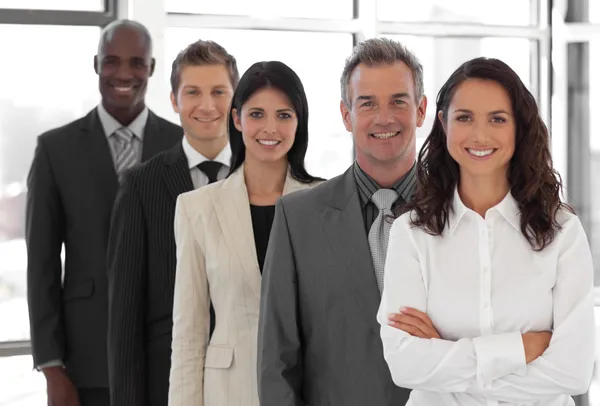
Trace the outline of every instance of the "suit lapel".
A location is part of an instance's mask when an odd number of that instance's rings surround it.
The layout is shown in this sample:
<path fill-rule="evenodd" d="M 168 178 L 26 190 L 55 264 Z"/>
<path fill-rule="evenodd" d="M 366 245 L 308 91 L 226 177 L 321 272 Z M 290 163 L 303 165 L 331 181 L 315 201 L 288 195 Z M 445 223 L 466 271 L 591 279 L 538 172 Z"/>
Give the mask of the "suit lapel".
<path fill-rule="evenodd" d="M 375 319 L 380 303 L 380 294 L 378 289 L 367 237 L 364 227 L 363 217 L 358 196 L 358 192 L 353 173 L 351 168 L 345 174 L 340 177 L 332 187 L 332 191 L 328 203 L 321 212 L 322 223 L 330 243 L 337 258 L 343 269 L 343 277 L 347 282 L 370 327 L 378 334 L 380 327 Z"/>
<path fill-rule="evenodd" d="M 93 109 L 84 119 L 82 123 L 82 136 L 80 139 L 83 150 L 100 187 L 105 191 L 105 195 L 111 207 L 116 195 L 118 187 L 118 181 L 108 141 L 101 123 L 96 109 Z"/>
<path fill-rule="evenodd" d="M 261 276 L 257 256 L 248 194 L 244 179 L 243 165 L 224 181 L 221 188 L 216 189 L 215 210 L 225 239 L 231 251 L 237 255 L 241 264 L 244 278 L 256 296 L 260 298 L 261 284 Z M 308 187 L 293 178 L 288 171 L 283 193 L 283 195 Z"/>
<path fill-rule="evenodd" d="M 187 159 L 183 150 L 182 144 L 180 142 L 165 152 L 164 157 L 165 169 L 163 173 L 165 182 L 172 198 L 176 201 L 178 196 L 183 193 L 190 191 L 194 189 L 193 183 L 191 177 Z"/>
<path fill-rule="evenodd" d="M 292 177 L 291 173 L 288 169 L 288 171 L 283 191 L 283 196 L 284 196 L 295 191 L 296 191 L 309 187 L 309 184 L 302 183 Z"/>
<path fill-rule="evenodd" d="M 261 277 L 257 257 L 247 190 L 244 182 L 243 165 L 224 181 L 221 188 L 216 189 L 215 210 L 225 239 L 231 251 L 237 255 L 241 265 L 244 278 L 256 296 L 260 298 L 260 291 Z"/>

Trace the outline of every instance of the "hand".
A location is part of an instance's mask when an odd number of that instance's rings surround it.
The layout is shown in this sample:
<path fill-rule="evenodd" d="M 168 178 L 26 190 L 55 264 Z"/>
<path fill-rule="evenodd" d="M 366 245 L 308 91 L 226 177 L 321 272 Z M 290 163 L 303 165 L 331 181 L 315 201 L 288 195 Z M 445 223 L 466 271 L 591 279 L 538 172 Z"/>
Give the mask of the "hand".
<path fill-rule="evenodd" d="M 388 317 L 390 327 L 391 326 L 406 332 L 416 337 L 431 339 L 432 338 L 441 338 L 427 314 L 413 308 L 404 308 L 398 313 L 391 313 Z"/>
<path fill-rule="evenodd" d="M 80 406 L 80 404 L 77 390 L 66 374 L 62 367 L 50 367 L 42 369 L 47 381 L 47 390 L 48 406 Z"/>
<path fill-rule="evenodd" d="M 551 341 L 552 334 L 548 332 L 531 332 L 522 335 L 523 344 L 525 352 L 526 359 L 526 363 L 529 363 L 533 361 L 543 354 L 545 350 L 549 347 L 550 339 Z"/>

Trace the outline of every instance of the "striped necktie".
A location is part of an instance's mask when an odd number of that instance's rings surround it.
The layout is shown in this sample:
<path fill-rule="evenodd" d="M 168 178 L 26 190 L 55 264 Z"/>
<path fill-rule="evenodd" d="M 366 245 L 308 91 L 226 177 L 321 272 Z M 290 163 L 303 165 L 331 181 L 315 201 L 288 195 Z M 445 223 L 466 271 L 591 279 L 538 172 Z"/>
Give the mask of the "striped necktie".
<path fill-rule="evenodd" d="M 126 127 L 122 127 L 113 134 L 116 140 L 115 169 L 120 181 L 122 181 L 122 176 L 125 171 L 133 166 L 137 163 L 137 157 L 136 150 L 134 146 L 134 135 L 131 130 Z"/>
<path fill-rule="evenodd" d="M 374 268 L 376 275 L 377 284 L 381 294 L 383 290 L 384 272 L 389 234 L 394 217 L 391 208 L 393 204 L 398 198 L 398 194 L 395 190 L 389 189 L 380 189 L 371 197 L 371 201 L 375 204 L 379 211 L 379 213 L 370 230 L 368 236 L 368 240 L 373 262 Z"/>

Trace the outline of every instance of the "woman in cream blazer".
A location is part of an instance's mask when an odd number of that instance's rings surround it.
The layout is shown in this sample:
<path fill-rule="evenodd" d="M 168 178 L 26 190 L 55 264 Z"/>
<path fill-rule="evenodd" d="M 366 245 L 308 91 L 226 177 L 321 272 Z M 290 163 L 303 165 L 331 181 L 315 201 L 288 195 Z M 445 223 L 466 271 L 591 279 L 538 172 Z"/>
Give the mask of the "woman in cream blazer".
<path fill-rule="evenodd" d="M 177 264 L 173 318 L 172 365 L 170 375 L 169 406 L 258 406 L 256 367 L 261 274 L 276 201 L 283 195 L 316 185 L 320 179 L 310 176 L 303 165 L 308 143 L 308 110 L 306 97 L 300 78 L 282 62 L 260 62 L 253 65 L 242 77 L 234 94 L 229 116 L 230 141 L 232 150 L 231 171 L 227 179 L 182 195 L 178 198 L 175 220 L 175 235 L 177 246 Z M 210 310 L 211 301 L 215 312 L 215 330 L 209 338 Z"/>

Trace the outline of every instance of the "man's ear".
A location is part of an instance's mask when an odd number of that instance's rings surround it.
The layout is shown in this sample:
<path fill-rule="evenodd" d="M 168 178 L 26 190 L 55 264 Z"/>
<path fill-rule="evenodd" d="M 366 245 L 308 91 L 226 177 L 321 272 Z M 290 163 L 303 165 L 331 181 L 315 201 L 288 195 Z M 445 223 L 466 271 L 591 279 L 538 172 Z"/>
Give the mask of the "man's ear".
<path fill-rule="evenodd" d="M 171 104 L 174 112 L 178 114 L 180 113 L 180 110 L 178 106 L 177 101 L 176 95 L 172 92 L 171 91 L 170 96 Z"/>
<path fill-rule="evenodd" d="M 352 132 L 352 124 L 350 115 L 350 111 L 348 107 L 342 99 L 340 102 L 340 110 L 344 124 L 345 127 L 348 132 Z"/>

